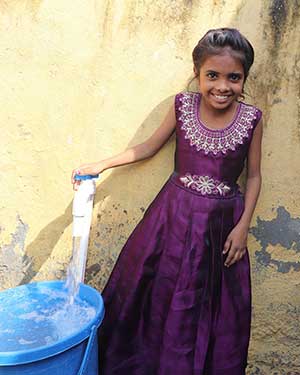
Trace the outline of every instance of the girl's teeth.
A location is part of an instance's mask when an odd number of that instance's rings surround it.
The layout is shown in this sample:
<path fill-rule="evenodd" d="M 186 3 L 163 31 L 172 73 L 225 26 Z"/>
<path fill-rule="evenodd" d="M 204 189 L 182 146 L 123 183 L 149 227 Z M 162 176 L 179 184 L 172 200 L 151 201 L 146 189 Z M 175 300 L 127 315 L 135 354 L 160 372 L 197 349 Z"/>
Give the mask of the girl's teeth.
<path fill-rule="evenodd" d="M 227 99 L 227 96 L 222 96 L 216 95 L 214 96 L 218 99 Z"/>

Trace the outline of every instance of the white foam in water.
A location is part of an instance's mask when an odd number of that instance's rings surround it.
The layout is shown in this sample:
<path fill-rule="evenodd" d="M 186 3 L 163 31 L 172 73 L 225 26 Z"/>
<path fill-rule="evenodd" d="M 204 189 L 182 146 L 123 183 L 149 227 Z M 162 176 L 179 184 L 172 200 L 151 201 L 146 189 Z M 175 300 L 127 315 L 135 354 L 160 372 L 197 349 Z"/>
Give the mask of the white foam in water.
<path fill-rule="evenodd" d="M 35 339 L 34 341 L 29 341 L 22 338 L 18 340 L 19 344 L 24 345 L 32 344 L 35 343 Z"/>
<path fill-rule="evenodd" d="M 50 345 L 64 338 L 75 334 L 81 331 L 96 315 L 96 309 L 77 296 L 71 306 L 69 303 L 68 290 L 52 290 L 51 288 L 41 287 L 34 291 L 35 298 L 33 298 L 32 293 L 28 292 L 29 288 L 22 286 L 17 292 L 10 290 L 0 294 L 0 303 L 2 310 L 0 317 L 0 352 L 6 352 L 31 349 Z M 40 296 L 39 300 L 35 297 Z"/>
<path fill-rule="evenodd" d="M 46 317 L 42 315 L 40 315 L 35 311 L 28 313 L 19 315 L 19 319 L 25 319 L 34 320 L 35 322 L 39 322 L 45 320 Z"/>
<path fill-rule="evenodd" d="M 13 329 L 5 329 L 1 331 L 0 332 L 1 333 L 13 333 L 16 331 Z"/>

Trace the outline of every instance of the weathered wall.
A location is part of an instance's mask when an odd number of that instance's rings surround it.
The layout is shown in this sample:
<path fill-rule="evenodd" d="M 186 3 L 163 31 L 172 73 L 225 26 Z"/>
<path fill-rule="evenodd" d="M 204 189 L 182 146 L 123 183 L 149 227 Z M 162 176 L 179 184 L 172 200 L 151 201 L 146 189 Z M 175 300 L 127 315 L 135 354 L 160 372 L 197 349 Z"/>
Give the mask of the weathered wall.
<path fill-rule="evenodd" d="M 81 162 L 104 158 L 145 139 L 159 124 L 171 103 L 173 95 L 184 88 L 192 73 L 191 50 L 200 37 L 208 28 L 227 25 L 237 27 L 252 41 L 256 50 L 256 62 L 247 86 L 248 100 L 263 108 L 265 119 L 263 162 L 263 189 L 252 225 L 249 244 L 252 261 L 253 289 L 253 322 L 249 374 L 292 375 L 300 374 L 299 324 L 300 308 L 299 280 L 300 272 L 300 174 L 297 162 L 300 157 L 300 39 L 300 4 L 298 0 L 270 0 L 266 1 L 226 0 L 162 0 L 158 2 L 130 0 L 81 1 L 77 0 L 1 0 L 0 5 L 0 106 L 1 141 L 0 192 L 0 281 L 2 289 L 34 280 L 64 277 L 71 250 L 71 215 L 72 191 L 69 183 L 70 171 Z M 87 282 L 101 289 L 125 240 L 172 170 L 174 143 L 172 139 L 165 148 L 151 160 L 105 173 L 98 185 L 89 252 Z"/>

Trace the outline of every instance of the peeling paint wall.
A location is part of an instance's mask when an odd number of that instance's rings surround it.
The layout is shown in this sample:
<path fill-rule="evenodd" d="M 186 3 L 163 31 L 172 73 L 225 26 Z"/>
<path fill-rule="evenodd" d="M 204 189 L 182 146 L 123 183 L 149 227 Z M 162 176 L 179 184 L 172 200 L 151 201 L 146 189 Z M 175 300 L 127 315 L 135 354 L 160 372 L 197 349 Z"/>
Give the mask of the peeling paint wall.
<path fill-rule="evenodd" d="M 145 139 L 157 128 L 172 102 L 174 94 L 185 88 L 192 75 L 191 51 L 198 40 L 208 28 L 224 26 L 238 27 L 252 42 L 256 51 L 256 60 L 247 85 L 247 100 L 263 108 L 265 121 L 263 161 L 263 188 L 250 233 L 249 246 L 252 261 L 253 297 L 253 324 L 248 375 L 300 375 L 300 292 L 300 191 L 300 176 L 298 162 L 300 155 L 300 6 L 299 0 L 270 0 L 266 1 L 226 0 L 162 0 L 158 2 L 129 0 L 80 1 L 76 0 L 2 0 L 0 4 L 0 103 L 1 107 L 0 210 L 0 289 L 36 280 L 64 278 L 71 251 L 71 209 L 73 193 L 69 182 L 71 170 L 80 163 L 105 158 Z M 132 166 L 105 172 L 98 184 L 91 235 L 86 281 L 99 289 L 103 287 L 122 246 L 147 207 L 173 169 L 174 139 L 152 159 Z"/>

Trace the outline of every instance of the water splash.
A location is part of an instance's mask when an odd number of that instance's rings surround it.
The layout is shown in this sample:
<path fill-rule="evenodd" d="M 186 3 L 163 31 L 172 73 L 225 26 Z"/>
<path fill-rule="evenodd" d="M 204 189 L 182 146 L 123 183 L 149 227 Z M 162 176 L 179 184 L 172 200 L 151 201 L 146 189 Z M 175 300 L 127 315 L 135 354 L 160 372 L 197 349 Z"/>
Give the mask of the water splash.
<path fill-rule="evenodd" d="M 74 300 L 73 304 L 69 304 L 69 298 L 67 289 L 61 290 L 56 290 L 46 287 L 37 287 L 33 294 L 31 289 L 24 286 L 0 293 L 0 303 L 1 307 L 0 318 L 0 352 L 4 352 L 33 349 L 53 344 L 80 331 L 96 316 L 96 309 L 77 296 Z M 38 293 L 39 298 L 36 298 Z M 14 308 L 11 307 L 13 303 Z"/>

